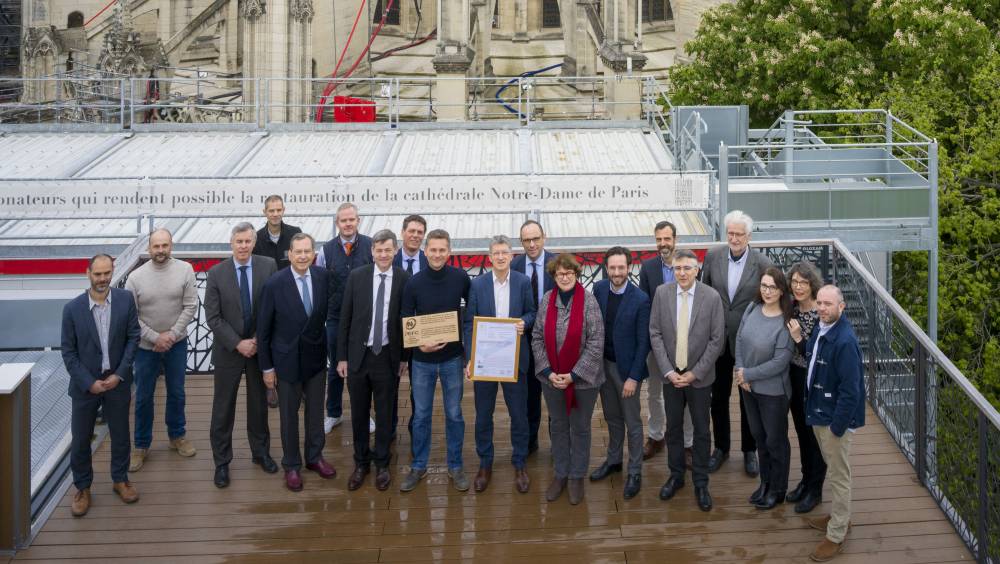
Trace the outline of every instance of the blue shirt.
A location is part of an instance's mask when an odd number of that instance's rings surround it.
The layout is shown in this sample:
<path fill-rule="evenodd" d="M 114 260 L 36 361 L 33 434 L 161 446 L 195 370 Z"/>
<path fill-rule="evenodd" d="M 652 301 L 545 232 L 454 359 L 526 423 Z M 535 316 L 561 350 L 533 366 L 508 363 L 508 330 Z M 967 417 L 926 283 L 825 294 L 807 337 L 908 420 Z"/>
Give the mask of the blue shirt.
<path fill-rule="evenodd" d="M 728 295 L 731 303 L 736 293 L 750 252 L 749 245 L 744 251 L 741 257 L 734 259 L 730 250 L 727 254 L 728 256 Z"/>
<path fill-rule="evenodd" d="M 661 258 L 661 270 L 663 278 L 663 283 L 668 284 L 676 282 L 676 279 L 672 267 L 663 263 Z"/>

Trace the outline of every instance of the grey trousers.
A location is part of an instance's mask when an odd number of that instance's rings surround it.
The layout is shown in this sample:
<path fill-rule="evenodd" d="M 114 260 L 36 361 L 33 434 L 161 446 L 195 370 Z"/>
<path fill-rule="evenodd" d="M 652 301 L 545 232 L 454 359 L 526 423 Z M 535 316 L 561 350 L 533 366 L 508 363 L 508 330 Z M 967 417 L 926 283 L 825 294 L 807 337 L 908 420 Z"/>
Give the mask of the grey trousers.
<path fill-rule="evenodd" d="M 665 402 L 663 392 L 664 381 L 662 377 L 663 373 L 658 368 L 654 355 L 650 353 L 647 358 L 647 368 L 649 376 L 646 380 L 648 396 L 647 400 L 649 412 L 648 421 L 648 438 L 659 441 L 664 438 L 666 430 Z M 684 407 L 683 426 L 684 448 L 692 448 L 694 439 L 694 429 L 689 408 Z"/>
<path fill-rule="evenodd" d="M 640 475 L 642 467 L 643 444 L 643 430 L 640 395 L 641 383 L 632 396 L 627 398 L 622 397 L 624 381 L 618 371 L 616 363 L 604 359 L 604 366 L 606 378 L 600 389 L 600 396 L 605 420 L 609 430 L 609 440 L 607 452 L 607 463 L 620 465 L 623 461 L 623 449 L 627 433 L 629 455 L 627 470 L 627 475 Z"/>
<path fill-rule="evenodd" d="M 548 384 L 542 384 L 542 393 L 545 399 L 550 419 L 549 427 L 555 478 L 583 479 L 588 473 L 591 444 L 591 421 L 600 389 L 575 389 L 575 395 L 578 406 L 567 416 L 564 391 L 555 388 Z"/>

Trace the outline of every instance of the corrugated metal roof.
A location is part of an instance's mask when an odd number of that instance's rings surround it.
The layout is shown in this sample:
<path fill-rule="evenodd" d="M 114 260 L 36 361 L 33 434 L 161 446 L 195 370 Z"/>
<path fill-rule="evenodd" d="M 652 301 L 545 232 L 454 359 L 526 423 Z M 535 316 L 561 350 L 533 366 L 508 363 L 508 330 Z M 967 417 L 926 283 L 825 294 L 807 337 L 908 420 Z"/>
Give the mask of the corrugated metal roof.
<path fill-rule="evenodd" d="M 0 177 L 11 179 L 46 178 L 66 178 L 118 143 L 124 141 L 126 136 L 122 134 L 96 133 L 78 133 L 70 134 L 48 133 L 26 133 L 0 135 Z"/>
<path fill-rule="evenodd" d="M 381 132 L 281 132 L 269 134 L 238 166 L 234 175 L 244 177 L 250 176 L 303 175 L 361 175 L 365 173 L 378 145 L 385 135 Z"/>
<path fill-rule="evenodd" d="M 439 174 L 506 174 L 520 172 L 518 148 L 518 136 L 516 132 L 505 130 L 457 130 L 453 131 L 419 131 L 402 133 L 396 142 L 383 173 L 400 175 Z"/>
<path fill-rule="evenodd" d="M 658 172 L 662 170 L 653 153 L 655 149 L 646 142 L 646 134 L 637 129 L 575 130 L 534 131 L 533 138 L 534 171 L 544 173 L 563 173 Z M 667 152 L 660 147 L 660 152 Z"/>
<path fill-rule="evenodd" d="M 237 164 L 233 161 L 241 158 L 260 140 L 260 136 L 241 132 L 221 132 L 150 132 L 137 134 L 102 159 L 94 163 L 78 176 L 84 178 L 129 177 L 201 177 L 224 176 Z"/>

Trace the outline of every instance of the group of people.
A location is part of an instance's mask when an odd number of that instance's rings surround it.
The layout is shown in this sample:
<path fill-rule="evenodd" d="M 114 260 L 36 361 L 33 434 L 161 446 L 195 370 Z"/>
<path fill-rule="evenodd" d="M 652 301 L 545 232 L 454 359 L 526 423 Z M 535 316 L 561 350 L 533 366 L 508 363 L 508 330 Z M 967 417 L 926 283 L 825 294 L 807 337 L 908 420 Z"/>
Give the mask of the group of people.
<path fill-rule="evenodd" d="M 409 375 L 412 406 L 410 468 L 398 486 L 403 493 L 414 490 L 427 473 L 436 386 L 441 380 L 448 475 L 457 491 L 488 489 L 494 462 L 494 408 L 501 388 L 509 416 L 514 486 L 523 494 L 531 488 L 525 460 L 536 451 L 545 398 L 554 475 L 544 494 L 553 503 L 566 491 L 571 505 L 582 502 L 588 475 L 593 411 L 599 397 L 610 436 L 605 461 L 588 476 L 593 482 L 625 470 L 624 499 L 640 493 L 642 463 L 666 447 L 669 476 L 658 495 L 668 501 L 682 488 L 689 468 L 699 509 L 712 510 L 708 479 L 730 455 L 730 397 L 738 388 L 744 472 L 761 480 L 747 501 L 765 511 L 789 500 L 801 514 L 813 510 L 822 500 L 824 482 L 829 482 L 834 504 L 828 517 L 808 521 L 827 534 L 811 556 L 818 561 L 833 558 L 841 549 L 849 526 L 851 477 L 848 459 L 852 433 L 864 423 L 864 389 L 860 351 L 839 288 L 823 284 L 816 266 L 799 262 L 786 275 L 751 245 L 752 218 L 736 210 L 726 216 L 727 245 L 709 249 L 702 264 L 692 250 L 676 249 L 677 229 L 665 220 L 654 227 L 657 255 L 641 264 L 638 286 L 630 281 L 633 253 L 620 246 L 603 253 L 604 278 L 587 291 L 580 282 L 582 267 L 575 255 L 545 251 L 545 231 L 538 221 L 526 220 L 518 236 L 525 253 L 515 257 L 512 240 L 499 234 L 489 241 L 490 271 L 471 280 L 464 270 L 449 265 L 451 236 L 414 214 L 403 219 L 401 238 L 386 228 L 369 237 L 360 233 L 358 207 L 347 202 L 336 211 L 337 235 L 318 250 L 313 237 L 283 222 L 284 204 L 274 195 L 265 201 L 266 226 L 258 231 L 249 223 L 238 223 L 231 230 L 231 256 L 209 269 L 204 301 L 206 319 L 213 336 L 214 392 L 211 431 L 216 487 L 228 487 L 238 387 L 245 374 L 247 430 L 253 462 L 270 474 L 280 469 L 270 455 L 269 402 L 279 410 L 284 483 L 290 491 L 303 490 L 302 466 L 328 480 L 337 472 L 324 458 L 325 435 L 341 422 L 344 383 L 350 400 L 354 466 L 346 488 L 361 489 L 374 465 L 374 486 L 383 491 L 391 485 L 390 450 L 397 429 L 399 381 Z M 89 508 L 92 477 L 90 440 L 99 408 L 110 430 L 114 489 L 126 504 L 139 500 L 128 473 L 140 471 L 150 451 L 154 386 L 162 368 L 167 392 L 165 416 L 170 448 L 187 457 L 196 451 L 185 437 L 184 392 L 188 324 L 195 315 L 198 299 L 192 266 L 171 256 L 172 234 L 162 228 L 149 235 L 149 261 L 128 275 L 125 289 L 110 288 L 114 263 L 108 255 L 93 256 L 87 268 L 90 288 L 64 308 L 62 346 L 73 402 L 71 463 L 75 487 L 72 515 L 83 516 Z M 461 403 L 469 366 L 473 320 L 476 316 L 514 318 L 521 345 L 515 382 L 474 381 L 477 471 L 470 483 L 462 462 L 465 427 Z M 460 320 L 461 340 L 403 348 L 402 318 L 454 311 Z M 788 411 L 797 431 L 803 479 L 789 492 Z M 645 445 L 640 390 L 648 382 L 648 434 Z M 128 417 L 133 382 L 136 396 L 134 443 L 130 443 Z M 299 441 L 299 410 L 304 405 L 304 437 Z"/>

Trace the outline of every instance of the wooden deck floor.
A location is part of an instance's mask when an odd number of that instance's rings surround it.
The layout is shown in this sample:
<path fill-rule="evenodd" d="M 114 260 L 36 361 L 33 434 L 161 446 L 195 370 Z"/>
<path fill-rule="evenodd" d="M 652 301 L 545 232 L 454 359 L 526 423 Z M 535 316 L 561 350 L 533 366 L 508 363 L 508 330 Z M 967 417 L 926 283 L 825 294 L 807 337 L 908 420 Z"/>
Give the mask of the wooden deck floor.
<path fill-rule="evenodd" d="M 154 444 L 145 468 L 131 476 L 142 497 L 138 503 L 127 507 L 113 495 L 107 468 L 110 443 L 104 442 L 95 456 L 94 504 L 86 518 L 73 519 L 68 508 L 72 487 L 29 549 L 18 553 L 13 560 L 104 562 L 114 558 L 152 562 L 397 562 L 442 561 L 580 563 L 589 562 L 803 562 L 820 538 L 787 503 L 770 512 L 757 511 L 745 502 L 757 482 L 743 474 L 739 455 L 710 478 L 715 510 L 705 514 L 696 508 L 690 483 L 669 503 L 658 500 L 658 491 L 667 476 L 665 456 L 645 463 L 641 495 L 629 501 L 622 500 L 620 473 L 604 483 L 586 485 L 586 502 L 572 508 L 564 495 L 554 504 L 544 502 L 543 491 L 552 477 L 545 430 L 540 452 L 529 459 L 532 491 L 522 496 L 513 488 L 504 403 L 498 400 L 495 473 L 489 489 L 483 494 L 455 492 L 449 485 L 444 466 L 443 419 L 439 409 L 435 416 L 430 475 L 413 493 L 401 494 L 397 488 L 409 457 L 405 423 L 410 412 L 406 390 L 401 391 L 401 443 L 394 461 L 393 486 L 386 492 L 376 492 L 371 475 L 363 489 L 348 493 L 345 482 L 352 468 L 349 425 L 341 425 L 328 436 L 325 454 L 338 470 L 337 478 L 327 482 L 305 471 L 305 491 L 293 494 L 284 488 L 281 473 L 268 475 L 252 465 L 239 407 L 230 488 L 216 490 L 208 434 L 212 394 L 211 376 L 189 376 L 187 384 L 188 436 L 200 451 L 192 460 L 168 451 L 163 420 L 164 390 L 158 390 Z M 877 420 L 869 413 L 869 423 L 856 436 L 851 459 L 854 473 L 853 528 L 838 563 L 876 562 L 880 564 L 968 561 L 972 557 L 925 489 L 916 483 L 912 469 Z M 466 425 L 464 461 L 471 480 L 478 466 L 472 430 L 474 414 L 472 388 L 467 384 L 463 404 Z M 607 435 L 599 405 L 595 413 L 591 468 L 603 461 Z M 272 409 L 272 455 L 280 461 L 277 411 Z M 799 479 L 798 455 L 793 438 L 792 485 Z M 825 502 L 813 514 L 826 514 L 830 502 Z M 738 426 L 734 435 L 734 452 L 738 452 Z"/>

